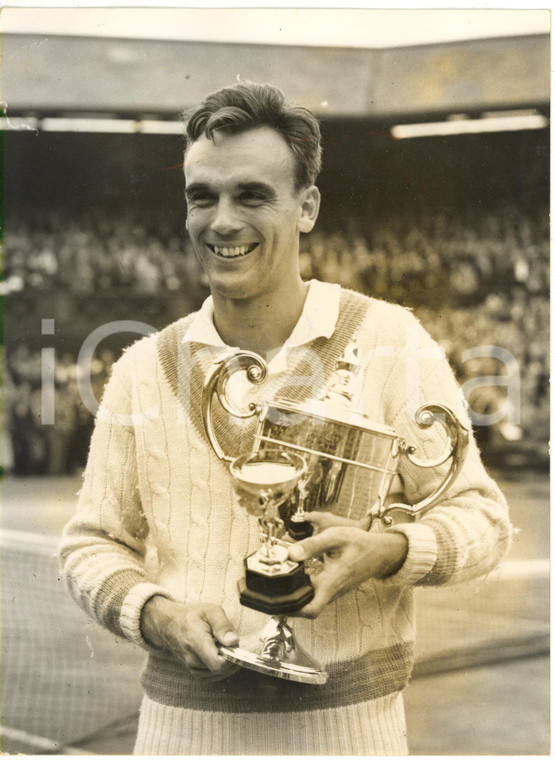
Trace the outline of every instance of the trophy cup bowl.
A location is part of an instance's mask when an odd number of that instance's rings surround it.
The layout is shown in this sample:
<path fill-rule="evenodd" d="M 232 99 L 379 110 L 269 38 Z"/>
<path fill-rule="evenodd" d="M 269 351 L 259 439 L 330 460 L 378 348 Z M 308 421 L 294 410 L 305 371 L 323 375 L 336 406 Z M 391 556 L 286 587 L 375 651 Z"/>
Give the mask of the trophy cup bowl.
<path fill-rule="evenodd" d="M 230 471 L 235 484 L 245 491 L 262 499 L 267 495 L 277 499 L 292 492 L 306 471 L 306 462 L 301 455 L 289 454 L 278 449 L 267 449 L 264 455 L 256 455 L 251 452 L 238 457 L 230 464 Z"/>
<path fill-rule="evenodd" d="M 287 543 L 281 540 L 278 534 L 283 531 L 284 525 L 277 508 L 290 498 L 306 472 L 306 460 L 299 454 L 276 449 L 266 449 L 262 451 L 241 455 L 230 463 L 230 471 L 236 491 L 246 497 L 244 501 L 248 505 L 250 500 L 257 500 L 254 506 L 247 506 L 248 511 L 258 516 L 262 544 L 260 548 L 245 559 L 245 577 L 239 581 L 240 600 L 243 605 L 273 616 L 264 628 L 241 639 L 239 646 L 234 647 L 220 646 L 220 653 L 231 662 L 274 676 L 304 683 L 325 683 L 328 675 L 297 643 L 286 619 L 286 614 L 298 611 L 313 598 L 314 590 L 302 564 L 288 559 Z"/>

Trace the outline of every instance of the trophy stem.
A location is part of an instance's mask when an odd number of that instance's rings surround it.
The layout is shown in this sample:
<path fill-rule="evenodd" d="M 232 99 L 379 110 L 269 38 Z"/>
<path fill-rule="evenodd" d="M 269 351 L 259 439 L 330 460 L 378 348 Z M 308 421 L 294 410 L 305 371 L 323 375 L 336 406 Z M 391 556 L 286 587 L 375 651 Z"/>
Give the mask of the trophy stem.
<path fill-rule="evenodd" d="M 226 659 L 239 665 L 265 674 L 284 679 L 309 684 L 323 684 L 327 682 L 328 674 L 317 661 L 313 658 L 298 644 L 285 616 L 272 616 L 262 630 L 243 637 L 237 647 L 220 646 L 220 652 Z"/>
<path fill-rule="evenodd" d="M 259 519 L 260 534 L 262 538 L 261 553 L 269 563 L 272 562 L 278 563 L 284 558 L 279 556 L 276 550 L 278 542 L 277 531 L 282 528 L 284 523 L 281 519 L 273 518 L 267 518 L 263 517 Z"/>
<path fill-rule="evenodd" d="M 287 623 L 287 618 L 284 616 L 273 616 L 264 630 L 267 635 L 261 654 L 263 658 L 265 657 L 270 659 L 281 660 L 294 649 L 295 645 L 293 633 Z M 272 630 L 275 626 L 275 631 Z"/>

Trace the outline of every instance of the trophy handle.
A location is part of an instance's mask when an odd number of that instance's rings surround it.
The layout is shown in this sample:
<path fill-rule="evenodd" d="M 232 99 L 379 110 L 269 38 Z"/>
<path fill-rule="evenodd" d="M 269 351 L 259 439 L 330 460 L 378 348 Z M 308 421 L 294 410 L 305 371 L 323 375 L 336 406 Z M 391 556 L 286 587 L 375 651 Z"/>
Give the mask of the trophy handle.
<path fill-rule="evenodd" d="M 413 505 L 407 505 L 399 503 L 390 504 L 377 515 L 388 526 L 394 521 L 389 513 L 399 511 L 409 515 L 412 519 L 425 513 L 438 502 L 457 477 L 464 462 L 469 444 L 469 428 L 462 423 L 448 407 L 438 403 L 427 403 L 418 409 L 414 418 L 420 428 L 428 428 L 437 421 L 441 422 L 449 438 L 448 446 L 442 454 L 434 459 L 426 460 L 414 456 L 415 447 L 401 442 L 400 451 L 414 465 L 424 468 L 433 468 L 442 464 L 451 458 L 451 465 L 445 477 L 437 489 L 430 495 Z"/>
<path fill-rule="evenodd" d="M 267 377 L 267 364 L 257 353 L 244 351 L 235 354 L 222 361 L 216 363 L 214 369 L 205 381 L 203 388 L 201 409 L 204 428 L 213 450 L 220 459 L 229 462 L 233 461 L 234 457 L 225 454 L 218 441 L 214 431 L 212 419 L 212 406 L 215 394 L 224 409 L 233 416 L 240 418 L 248 418 L 257 413 L 258 409 L 257 405 L 253 403 L 249 404 L 248 410 L 244 411 L 234 408 L 227 398 L 227 385 L 232 375 L 241 370 L 246 370 L 247 379 L 254 385 L 261 384 Z"/>

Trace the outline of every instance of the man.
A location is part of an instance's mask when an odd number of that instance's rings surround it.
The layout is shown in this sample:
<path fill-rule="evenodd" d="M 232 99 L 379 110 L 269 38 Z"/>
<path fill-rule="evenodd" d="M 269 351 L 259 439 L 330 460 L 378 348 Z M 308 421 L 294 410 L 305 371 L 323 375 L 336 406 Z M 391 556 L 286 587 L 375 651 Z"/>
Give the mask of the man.
<path fill-rule="evenodd" d="M 66 528 L 61 553 L 71 593 L 97 621 L 148 650 L 148 661 L 141 680 L 145 691 L 135 752 L 144 754 L 406 754 L 402 692 L 411 673 L 414 638 L 412 585 L 461 580 L 490 571 L 509 544 L 509 526 L 505 501 L 484 470 L 474 445 L 459 479 L 443 502 L 418 523 L 384 528 L 331 527 L 289 551 L 305 556 L 335 547 L 321 574 L 313 577 L 317 595 L 294 623 L 299 640 L 331 673 L 326 686 L 301 685 L 236 668 L 219 656 L 217 643 L 236 644 L 242 634 L 259 629 L 267 617 L 240 605 L 235 583 L 243 574 L 243 558 L 260 545 L 256 522 L 238 503 L 227 468 L 214 456 L 203 429 L 200 408 L 202 383 L 215 363 L 239 348 L 256 352 L 269 361 L 269 378 L 247 400 L 256 402 L 278 396 L 312 397 L 322 389 L 347 344 L 355 340 L 365 361 L 362 407 L 372 420 L 389 424 L 427 455 L 437 446 L 436 432 L 420 433 L 412 419 L 405 345 L 408 334 L 423 348 L 414 396 L 448 403 L 464 415 L 452 374 L 432 342 L 407 310 L 326 284 L 302 281 L 299 271 L 299 235 L 314 228 L 321 197 L 314 183 L 320 167 L 320 131 L 315 117 L 305 109 L 286 105 L 280 91 L 270 85 L 242 84 L 213 93 L 188 117 L 185 168 L 188 233 L 210 284 L 211 295 L 200 311 L 131 346 L 116 364 L 99 412 L 77 514 Z M 221 411 L 215 422 L 222 447 L 233 456 L 252 447 L 254 420 L 237 421 Z M 430 492 L 441 475 L 406 465 L 396 486 L 413 502 Z M 336 520 L 319 513 L 311 517 L 322 529 Z"/>

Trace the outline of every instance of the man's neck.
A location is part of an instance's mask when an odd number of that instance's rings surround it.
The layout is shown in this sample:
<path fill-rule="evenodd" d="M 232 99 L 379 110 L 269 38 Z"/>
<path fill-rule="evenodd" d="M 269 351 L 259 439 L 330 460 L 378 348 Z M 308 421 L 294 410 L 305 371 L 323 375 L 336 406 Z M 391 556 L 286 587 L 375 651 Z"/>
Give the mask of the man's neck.
<path fill-rule="evenodd" d="M 215 326 L 223 341 L 229 345 L 256 352 L 264 357 L 268 354 L 280 348 L 291 334 L 301 315 L 310 285 L 300 279 L 287 289 L 287 294 L 273 293 L 265 297 L 253 299 L 232 299 L 223 297 L 217 293 L 213 293 Z"/>

